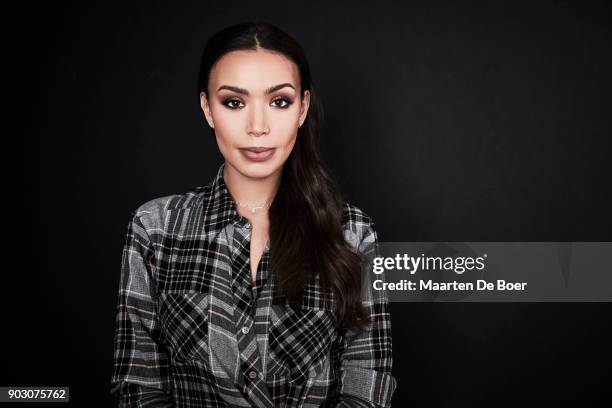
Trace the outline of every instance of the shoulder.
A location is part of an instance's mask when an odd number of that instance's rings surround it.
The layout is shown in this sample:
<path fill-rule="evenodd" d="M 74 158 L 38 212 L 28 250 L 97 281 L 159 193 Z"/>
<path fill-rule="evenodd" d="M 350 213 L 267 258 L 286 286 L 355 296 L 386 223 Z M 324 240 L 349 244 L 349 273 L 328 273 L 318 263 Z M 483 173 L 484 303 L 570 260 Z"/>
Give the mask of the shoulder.
<path fill-rule="evenodd" d="M 372 241 L 377 240 L 374 220 L 366 213 L 358 207 L 346 201 L 343 206 L 342 222 L 345 238 L 357 249 L 365 241 Z"/>
<path fill-rule="evenodd" d="M 168 214 L 175 210 L 186 209 L 204 204 L 211 199 L 211 184 L 204 186 L 195 188 L 185 192 L 156 197 L 143 202 L 134 209 L 131 214 L 132 220 L 136 220 L 141 223 L 146 230 L 150 231 L 158 229 L 162 229 L 168 216 Z"/>

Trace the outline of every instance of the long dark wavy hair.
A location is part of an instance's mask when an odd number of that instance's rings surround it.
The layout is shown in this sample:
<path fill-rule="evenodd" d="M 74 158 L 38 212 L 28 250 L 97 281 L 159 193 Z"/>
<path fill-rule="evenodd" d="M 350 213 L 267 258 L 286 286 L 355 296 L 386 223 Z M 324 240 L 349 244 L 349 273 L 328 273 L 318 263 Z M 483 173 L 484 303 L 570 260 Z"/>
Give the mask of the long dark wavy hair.
<path fill-rule="evenodd" d="M 281 53 L 295 63 L 299 70 L 302 99 L 305 89 L 310 92 L 310 106 L 304 123 L 299 129 L 293 150 L 284 164 L 279 189 L 269 210 L 270 228 L 270 266 L 278 283 L 275 287 L 278 295 L 285 296 L 290 305 L 301 302 L 305 289 L 318 275 L 320 285 L 331 301 L 337 327 L 360 329 L 371 323 L 361 303 L 361 257 L 344 238 L 342 224 L 344 197 L 320 157 L 319 144 L 320 122 L 322 118 L 322 106 L 313 85 L 310 68 L 303 50 L 296 40 L 274 25 L 263 22 L 245 22 L 225 28 L 211 37 L 206 45 L 201 58 L 197 89 L 198 97 L 202 91 L 209 97 L 208 86 L 210 72 L 215 62 L 228 52 L 239 50 L 255 50 L 259 48 Z"/>

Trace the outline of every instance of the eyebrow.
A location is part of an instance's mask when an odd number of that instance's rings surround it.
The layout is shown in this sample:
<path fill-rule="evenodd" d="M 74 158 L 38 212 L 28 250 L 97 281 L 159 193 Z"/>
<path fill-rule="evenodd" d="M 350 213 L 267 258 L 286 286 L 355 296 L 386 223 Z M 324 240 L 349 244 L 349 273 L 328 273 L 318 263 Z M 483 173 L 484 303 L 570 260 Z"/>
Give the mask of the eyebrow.
<path fill-rule="evenodd" d="M 234 86 L 230 85 L 223 85 L 219 87 L 217 91 L 224 89 L 230 90 L 240 94 L 249 95 L 249 94 L 248 90 Z M 292 84 L 288 83 L 284 83 L 276 85 L 275 85 L 268 88 L 264 93 L 269 94 L 285 87 L 289 87 L 295 90 L 295 88 Z"/>

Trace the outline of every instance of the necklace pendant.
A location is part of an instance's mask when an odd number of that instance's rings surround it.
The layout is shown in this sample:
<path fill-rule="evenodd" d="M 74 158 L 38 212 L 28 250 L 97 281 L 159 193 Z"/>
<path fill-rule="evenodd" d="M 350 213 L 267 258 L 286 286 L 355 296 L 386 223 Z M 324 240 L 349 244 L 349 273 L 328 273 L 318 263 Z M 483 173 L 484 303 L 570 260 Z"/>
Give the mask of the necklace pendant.
<path fill-rule="evenodd" d="M 251 213 L 255 214 L 256 212 L 256 207 L 252 208 L 251 209 Z"/>

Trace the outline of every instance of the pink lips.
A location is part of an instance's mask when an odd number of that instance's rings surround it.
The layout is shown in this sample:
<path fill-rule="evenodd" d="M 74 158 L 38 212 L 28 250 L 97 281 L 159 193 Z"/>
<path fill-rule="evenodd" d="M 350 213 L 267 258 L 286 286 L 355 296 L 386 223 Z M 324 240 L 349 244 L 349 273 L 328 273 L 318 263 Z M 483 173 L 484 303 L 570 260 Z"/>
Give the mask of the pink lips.
<path fill-rule="evenodd" d="M 240 150 L 242 154 L 246 157 L 251 160 L 258 161 L 262 161 L 266 160 L 272 156 L 276 148 L 256 147 L 252 148 L 241 148 Z"/>

